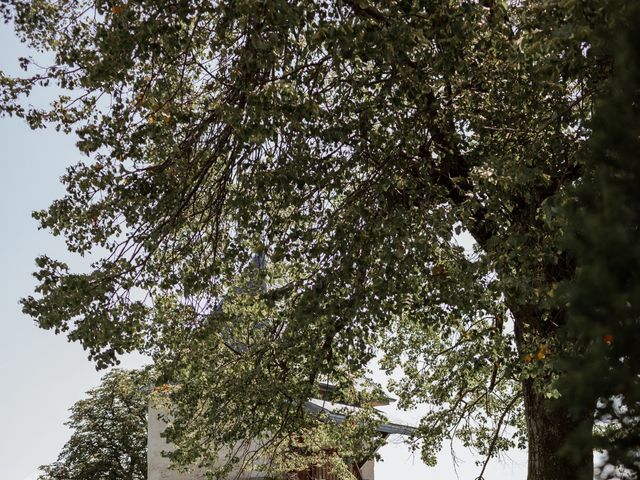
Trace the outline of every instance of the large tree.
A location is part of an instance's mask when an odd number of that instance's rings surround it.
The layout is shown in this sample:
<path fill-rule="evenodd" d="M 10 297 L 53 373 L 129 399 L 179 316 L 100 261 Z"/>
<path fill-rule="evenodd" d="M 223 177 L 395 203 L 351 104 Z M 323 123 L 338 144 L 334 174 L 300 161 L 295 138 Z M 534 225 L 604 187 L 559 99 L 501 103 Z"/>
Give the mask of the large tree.
<path fill-rule="evenodd" d="M 589 48 L 592 27 L 608 24 L 618 2 L 564 0 L 536 1 L 242 0 L 219 2 L 176 0 L 72 0 L 67 2 L 12 0 L 3 9 L 19 35 L 35 47 L 55 52 L 55 64 L 23 79 L 2 77 L 3 111 L 24 116 L 35 129 L 49 122 L 79 135 L 78 147 L 88 158 L 71 167 L 63 179 L 68 194 L 35 216 L 43 227 L 65 237 L 70 251 L 97 257 L 88 273 L 76 273 L 54 258 L 38 258 L 38 296 L 24 299 L 24 309 L 44 328 L 63 331 L 86 347 L 100 367 L 114 362 L 122 352 L 137 349 L 152 355 L 167 378 L 181 379 L 174 393 L 174 422 L 168 433 L 177 446 L 175 460 L 207 464 L 207 451 L 269 430 L 272 451 L 292 442 L 303 425 L 302 401 L 316 395 L 317 379 L 328 378 L 347 390 L 375 358 L 388 371 L 402 376 L 391 386 L 405 407 L 427 403 L 417 438 L 429 463 L 445 438 L 457 437 L 490 458 L 511 445 L 529 445 L 529 480 L 591 478 L 590 442 L 572 457 L 559 455 L 562 444 L 578 427 L 589 432 L 596 398 L 579 409 L 553 404 L 559 372 L 551 360 L 574 345 L 557 337 L 567 314 L 554 300 L 557 285 L 573 275 L 576 264 L 563 248 L 561 206 L 583 169 L 578 154 L 588 136 L 592 103 L 609 77 L 610 59 Z M 19 102 L 22 94 L 50 81 L 71 92 L 45 110 L 28 109 Z M 473 253 L 458 245 L 459 234 L 474 239 Z M 25 69 L 37 68 L 24 58 Z"/>
<path fill-rule="evenodd" d="M 597 397 L 596 417 L 599 423 L 594 440 L 595 447 L 606 452 L 605 466 L 599 469 L 600 476 L 606 478 L 616 477 L 637 478 L 640 473 L 640 332 L 640 198 L 638 191 L 640 168 L 638 157 L 640 150 L 640 35 L 637 26 L 640 21 L 640 2 L 628 2 L 610 25 L 602 25 L 594 32 L 592 49 L 614 60 L 612 80 L 604 96 L 596 103 L 589 144 L 583 153 L 585 174 L 583 179 L 576 187 L 576 198 L 565 206 L 568 216 L 566 243 L 574 254 L 579 268 L 573 281 L 564 284 L 565 295 L 560 297 L 569 307 L 568 333 L 579 355 L 561 359 L 559 366 L 566 372 L 560 383 L 567 405 L 589 405 Z M 571 443 L 590 442 L 588 436 L 578 436 Z M 625 467 L 621 471 L 611 466 Z"/>
<path fill-rule="evenodd" d="M 38 480 L 145 480 L 147 476 L 147 415 L 150 377 L 148 371 L 127 371 L 114 369 L 104 376 L 99 386 L 87 392 L 87 397 L 75 403 L 71 409 L 71 416 L 66 424 L 72 431 L 71 437 L 64 446 L 55 462 L 40 467 L 41 473 Z"/>

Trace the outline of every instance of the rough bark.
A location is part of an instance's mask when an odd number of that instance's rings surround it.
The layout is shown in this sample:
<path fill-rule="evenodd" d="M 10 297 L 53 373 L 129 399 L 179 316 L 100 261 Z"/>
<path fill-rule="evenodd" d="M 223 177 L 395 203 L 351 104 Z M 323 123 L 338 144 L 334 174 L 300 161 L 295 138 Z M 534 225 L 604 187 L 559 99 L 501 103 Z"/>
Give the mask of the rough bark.
<path fill-rule="evenodd" d="M 590 437 L 593 426 L 593 411 L 584 411 L 578 414 L 575 409 L 570 411 L 566 405 L 547 399 L 536 385 L 536 381 L 543 385 L 545 378 L 523 380 L 523 392 L 528 442 L 528 473 L 527 480 L 593 480 L 593 450 L 590 442 L 581 442 L 579 451 L 573 446 L 570 453 L 565 452 L 565 443 L 571 437 L 578 434 L 585 438 Z M 553 336 L 556 331 L 540 320 L 540 312 L 533 308 L 512 309 L 515 319 L 515 332 L 518 349 L 522 350 L 524 343 L 523 330 L 533 328 L 538 336 Z"/>
<path fill-rule="evenodd" d="M 586 428 L 590 429 L 592 424 L 586 415 L 581 418 L 575 418 L 567 409 L 553 405 L 536 390 L 533 381 L 529 379 L 524 382 L 523 389 L 528 438 L 528 480 L 593 480 L 593 455 L 592 450 L 587 443 L 583 451 L 569 456 L 563 452 L 564 443 L 570 436 Z"/>

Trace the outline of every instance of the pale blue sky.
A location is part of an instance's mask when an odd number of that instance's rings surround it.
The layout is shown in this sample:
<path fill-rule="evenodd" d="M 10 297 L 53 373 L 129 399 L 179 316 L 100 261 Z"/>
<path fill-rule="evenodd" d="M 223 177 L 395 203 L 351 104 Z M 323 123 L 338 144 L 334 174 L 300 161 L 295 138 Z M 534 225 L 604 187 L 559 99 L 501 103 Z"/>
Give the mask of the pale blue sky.
<path fill-rule="evenodd" d="M 0 183 L 0 223 L 3 232 L 0 239 L 0 405 L 0 480 L 22 480 L 29 477 L 39 465 L 53 461 L 69 434 L 63 424 L 67 418 L 69 406 L 82 397 L 87 389 L 97 384 L 102 373 L 97 373 L 79 345 L 68 343 L 64 337 L 37 328 L 32 320 L 21 313 L 19 298 L 30 294 L 35 284 L 31 274 L 35 267 L 34 258 L 43 253 L 60 258 L 69 258 L 61 239 L 52 237 L 48 232 L 38 231 L 36 223 L 31 217 L 31 211 L 45 207 L 64 192 L 59 180 L 66 166 L 78 160 L 73 138 L 48 130 L 31 131 L 22 121 L 14 118 L 1 118 L 0 123 Z M 0 26 L 0 69 L 17 74 L 17 57 L 26 53 L 25 47 L 17 41 L 6 24 Z M 126 362 L 131 366 L 138 366 L 139 360 Z"/>
<path fill-rule="evenodd" d="M 32 131 L 19 119 L 3 118 L 0 122 L 0 158 L 2 175 L 0 179 L 0 223 L 3 233 L 0 238 L 0 418 L 0 480 L 31 480 L 38 466 L 53 461 L 70 433 L 63 424 L 67 419 L 69 407 L 83 396 L 84 392 L 97 384 L 102 373 L 97 373 L 79 345 L 68 343 L 64 337 L 37 328 L 32 320 L 21 313 L 18 299 L 31 293 L 35 282 L 31 275 L 35 257 L 43 253 L 79 264 L 77 259 L 70 258 L 61 239 L 52 237 L 48 232 L 38 231 L 30 212 L 45 207 L 64 192 L 59 180 L 66 167 L 81 158 L 74 148 L 73 138 L 51 130 Z M 385 461 L 376 467 L 376 476 L 379 480 L 416 479 L 456 480 L 448 445 L 443 449 L 440 466 L 429 470 L 404 445 L 394 442 L 380 451 Z M 7 25 L 0 24 L 0 69 L 10 73 L 17 73 L 17 56 L 28 54 Z M 504 463 L 491 465 L 485 474 L 487 480 L 526 478 L 526 458 L 523 452 L 514 452 Z M 471 456 L 460 447 L 456 452 L 462 459 L 457 471 L 461 480 L 472 480 L 480 473 Z M 135 367 L 141 363 L 140 357 L 131 357 L 124 362 L 124 366 Z M 400 415 L 408 421 L 416 415 Z M 45 97 L 39 96 L 33 101 L 41 101 Z"/>

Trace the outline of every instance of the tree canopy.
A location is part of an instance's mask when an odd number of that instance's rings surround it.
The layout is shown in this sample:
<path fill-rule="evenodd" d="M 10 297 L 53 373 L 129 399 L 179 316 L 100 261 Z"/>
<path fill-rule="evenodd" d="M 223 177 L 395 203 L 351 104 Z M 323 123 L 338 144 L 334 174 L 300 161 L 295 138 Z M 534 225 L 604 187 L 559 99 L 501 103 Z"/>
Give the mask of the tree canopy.
<path fill-rule="evenodd" d="M 71 409 L 71 416 L 66 424 L 72 430 L 72 434 L 54 463 L 40 467 L 41 473 L 38 480 L 145 480 L 147 476 L 147 414 L 150 376 L 148 371 L 127 371 L 114 369 L 104 376 L 99 386 L 87 392 L 87 397 L 75 403 Z"/>
<path fill-rule="evenodd" d="M 590 121 L 595 100 L 605 90 L 613 64 L 610 55 L 592 47 L 594 29 L 609 25 L 621 2 L 578 0 L 521 1 L 295 0 L 211 2 L 180 0 L 73 0 L 68 2 L 12 0 L 2 8 L 20 36 L 35 47 L 55 52 L 55 64 L 44 68 L 22 59 L 31 76 L 1 79 L 2 111 L 25 117 L 34 129 L 50 123 L 79 135 L 78 148 L 85 156 L 63 178 L 68 193 L 36 216 L 41 226 L 65 238 L 70 251 L 96 258 L 89 272 L 75 272 L 57 259 L 38 257 L 37 295 L 23 300 L 24 310 L 41 325 L 82 343 L 100 368 L 117 361 L 118 354 L 136 349 L 151 355 L 167 380 L 179 378 L 181 387 L 173 390 L 174 422 L 168 433 L 177 446 L 175 460 L 207 464 L 209 450 L 269 431 L 272 450 L 293 439 L 305 424 L 301 403 L 317 394 L 317 380 L 330 379 L 348 392 L 374 361 L 401 378 L 389 385 L 404 407 L 428 404 L 416 440 L 429 464 L 445 439 L 457 438 L 489 458 L 508 447 L 529 445 L 529 480 L 592 478 L 591 448 L 588 444 L 571 459 L 557 453 L 573 431 L 590 425 L 597 394 L 577 409 L 553 401 L 560 395 L 555 358 L 582 347 L 558 335 L 568 319 L 565 305 L 557 303 L 557 286 L 574 275 L 576 263 L 562 239 L 566 223 L 562 208 L 585 169 L 580 154 L 590 136 Z M 24 107 L 20 99 L 38 85 L 52 82 L 67 91 L 47 111 Z M 458 239 L 472 236 L 474 248 L 464 250 Z"/>
<path fill-rule="evenodd" d="M 596 416 L 599 422 L 595 440 L 596 447 L 606 452 L 609 464 L 627 468 L 625 475 L 619 470 L 603 468 L 599 472 L 602 477 L 631 477 L 640 473 L 639 447 L 640 443 L 640 353 L 637 347 L 639 341 L 640 257 L 639 243 L 640 199 L 637 189 L 640 173 L 638 159 L 640 148 L 640 113 L 638 99 L 640 92 L 640 40 L 636 26 L 640 18 L 640 4 L 632 1 L 617 17 L 615 23 L 598 28 L 593 47 L 614 60 L 614 74 L 607 91 L 596 104 L 589 147 L 584 151 L 585 174 L 582 182 L 577 186 L 575 199 L 567 205 L 568 228 L 566 243 L 575 254 L 579 268 L 573 282 L 565 284 L 563 300 L 569 303 L 570 320 L 568 331 L 580 346 L 580 356 L 567 362 L 562 383 L 570 404 L 590 404 L 597 397 Z"/>

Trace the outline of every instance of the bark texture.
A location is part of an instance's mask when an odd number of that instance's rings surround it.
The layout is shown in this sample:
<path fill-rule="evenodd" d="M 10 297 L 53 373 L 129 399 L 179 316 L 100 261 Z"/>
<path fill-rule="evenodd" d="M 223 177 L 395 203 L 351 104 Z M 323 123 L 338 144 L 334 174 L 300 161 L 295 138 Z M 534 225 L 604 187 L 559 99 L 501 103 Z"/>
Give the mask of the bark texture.
<path fill-rule="evenodd" d="M 525 410 L 528 433 L 528 480 L 593 480 L 593 455 L 592 450 L 588 444 L 584 444 L 584 450 L 580 452 L 574 452 L 570 455 L 566 454 L 563 449 L 565 442 L 569 437 L 592 427 L 592 423 L 585 414 L 581 418 L 577 418 L 566 409 L 554 405 L 537 392 L 532 380 L 526 380 L 523 386 Z"/>

